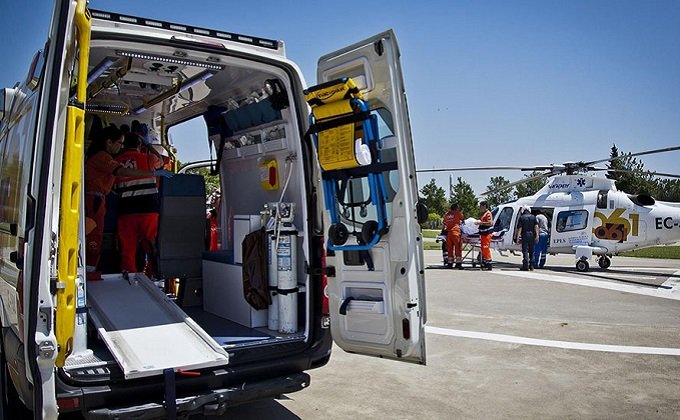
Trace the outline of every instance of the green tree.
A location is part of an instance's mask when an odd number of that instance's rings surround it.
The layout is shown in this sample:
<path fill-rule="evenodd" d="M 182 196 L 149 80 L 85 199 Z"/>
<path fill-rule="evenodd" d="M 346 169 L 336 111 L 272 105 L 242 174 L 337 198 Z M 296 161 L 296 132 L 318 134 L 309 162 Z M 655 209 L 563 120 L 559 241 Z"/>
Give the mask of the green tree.
<path fill-rule="evenodd" d="M 614 143 L 609 154 L 611 159 L 607 165 L 608 170 L 606 177 L 615 181 L 617 189 L 632 194 L 645 193 L 653 195 L 657 191 L 659 184 L 654 179 L 653 175 L 646 171 L 642 162 L 625 153 L 621 153 Z"/>
<path fill-rule="evenodd" d="M 493 208 L 504 202 L 509 201 L 512 197 L 512 189 L 510 188 L 502 189 L 511 182 L 502 176 L 495 176 L 491 177 L 489 185 L 486 188 L 487 191 L 494 191 L 494 192 L 487 194 L 486 198 L 489 204 L 489 208 Z"/>
<path fill-rule="evenodd" d="M 528 181 L 524 183 L 516 185 L 514 193 L 516 198 L 526 197 L 534 194 L 542 188 L 547 182 L 547 177 L 538 177 L 542 172 L 538 171 L 534 171 L 529 174 L 525 174 L 524 178 L 528 178 L 537 177 Z"/>
<path fill-rule="evenodd" d="M 209 197 L 213 192 L 221 190 L 219 175 L 210 175 L 210 169 L 206 167 L 198 168 L 190 170 L 190 172 L 203 176 L 205 180 L 206 190 L 206 197 Z"/>
<path fill-rule="evenodd" d="M 434 177 L 430 182 L 421 189 L 420 193 L 423 198 L 423 203 L 427 206 L 429 213 L 435 213 L 441 216 L 448 210 L 447 202 L 445 196 L 445 190 L 437 185 L 436 184 Z"/>
<path fill-rule="evenodd" d="M 654 194 L 653 194 L 656 199 L 663 201 L 680 202 L 680 180 L 676 179 L 657 179 L 655 183 L 656 185 L 656 190 Z"/>
<path fill-rule="evenodd" d="M 460 211 L 464 214 L 465 217 L 478 217 L 480 214 L 478 201 L 470 184 L 462 180 L 462 178 L 458 176 L 457 183 L 453 186 L 453 190 L 449 200 L 449 204 L 457 203 Z"/>

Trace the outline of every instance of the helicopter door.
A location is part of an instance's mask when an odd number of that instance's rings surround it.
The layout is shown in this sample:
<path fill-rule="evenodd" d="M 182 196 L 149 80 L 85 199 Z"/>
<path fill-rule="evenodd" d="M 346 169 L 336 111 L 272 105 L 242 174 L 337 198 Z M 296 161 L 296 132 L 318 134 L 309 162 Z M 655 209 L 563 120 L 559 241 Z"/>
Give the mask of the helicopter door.
<path fill-rule="evenodd" d="M 595 209 L 595 204 L 583 206 L 557 207 L 554 209 L 551 229 L 550 244 L 551 250 L 571 250 L 573 246 L 580 245 L 590 245 L 592 241 L 593 218 Z"/>
<path fill-rule="evenodd" d="M 331 207 L 359 246 L 345 246 L 329 251 L 328 264 L 335 267 L 335 277 L 329 277 L 328 286 L 332 335 L 335 342 L 346 351 L 425 364 L 425 337 L 424 333 L 425 313 L 423 257 L 420 227 L 417 218 L 418 191 L 415 174 L 415 162 L 405 93 L 399 60 L 399 51 L 394 33 L 389 30 L 375 36 L 320 58 L 318 64 L 317 80 L 319 84 L 349 77 L 355 82 L 377 127 L 377 146 L 380 156 L 379 185 L 385 204 L 381 210 L 369 204 L 373 192 L 371 180 L 364 177 L 350 177 L 331 186 L 336 190 L 328 195 L 324 217 L 326 229 L 331 225 Z M 363 226 L 374 224 L 376 220 L 384 220 L 385 228 L 370 242 L 359 243 Z M 324 191 L 328 194 L 328 184 L 324 184 Z"/>

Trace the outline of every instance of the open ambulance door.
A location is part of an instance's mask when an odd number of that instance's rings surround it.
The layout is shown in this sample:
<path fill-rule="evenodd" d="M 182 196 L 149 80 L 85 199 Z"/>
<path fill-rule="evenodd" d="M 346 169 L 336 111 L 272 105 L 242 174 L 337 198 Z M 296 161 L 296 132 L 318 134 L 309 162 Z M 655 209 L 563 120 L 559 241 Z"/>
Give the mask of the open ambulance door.
<path fill-rule="evenodd" d="M 348 77 L 355 82 L 364 101 L 368 103 L 373 120 L 377 127 L 377 148 L 381 157 L 379 179 L 380 189 L 386 198 L 383 214 L 377 215 L 381 210 L 371 205 L 371 181 L 360 177 L 338 181 L 330 196 L 324 183 L 326 204 L 324 223 L 327 233 L 331 224 L 329 207 L 333 206 L 350 235 L 349 243 L 357 243 L 353 251 L 351 245 L 338 250 L 329 249 L 328 265 L 335 266 L 335 276 L 328 279 L 328 294 L 333 340 L 345 351 L 425 364 L 426 360 L 424 326 L 426 319 L 423 252 L 418 215 L 418 192 L 411 132 L 404 86 L 399 60 L 399 51 L 394 33 L 390 30 L 319 58 L 317 80 L 319 84 Z M 379 216 L 384 225 L 378 240 L 361 242 L 361 231 L 372 225 L 375 229 Z M 370 249 L 355 250 L 368 245 Z"/>
<path fill-rule="evenodd" d="M 26 377 L 32 382 L 34 418 L 56 419 L 58 414 L 55 387 L 55 366 L 60 367 L 72 348 L 76 309 L 76 292 L 75 287 L 79 255 L 80 205 L 83 157 L 84 113 L 89 45 L 90 19 L 85 0 L 61 0 L 55 2 L 44 57 L 44 64 L 41 75 L 35 81 L 40 91 L 39 107 L 34 149 L 35 153 L 33 173 L 34 177 L 29 188 L 30 203 L 27 207 L 27 221 L 24 271 L 25 305 L 24 355 L 26 362 Z M 57 262 L 57 278 L 53 280 L 54 257 Z M 53 236 L 58 227 L 58 234 Z"/>

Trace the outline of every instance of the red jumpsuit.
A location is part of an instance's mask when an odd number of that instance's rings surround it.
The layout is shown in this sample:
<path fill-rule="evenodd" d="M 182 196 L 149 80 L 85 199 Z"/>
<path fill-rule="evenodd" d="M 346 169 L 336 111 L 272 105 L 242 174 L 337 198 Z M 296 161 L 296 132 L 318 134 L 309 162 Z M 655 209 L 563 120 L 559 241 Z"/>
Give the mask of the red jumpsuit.
<path fill-rule="evenodd" d="M 450 265 L 452 261 L 455 254 L 455 261 L 457 264 L 462 262 L 462 244 L 460 224 L 464 219 L 463 214 L 457 210 L 450 210 L 443 216 L 444 226 L 447 231 L 448 263 Z"/>
<path fill-rule="evenodd" d="M 483 262 L 491 262 L 492 258 L 490 248 L 492 233 L 493 222 L 493 218 L 492 213 L 488 210 L 486 210 L 480 219 L 479 232 L 480 230 L 480 239 Z"/>
<path fill-rule="evenodd" d="M 121 250 L 121 270 L 131 272 L 138 272 L 136 258 L 138 246 L 142 246 L 147 258 L 147 265 L 145 270 L 149 274 L 153 274 L 153 249 L 158 231 L 159 203 L 158 191 L 155 176 L 145 177 L 117 177 L 115 188 L 119 196 L 118 237 Z M 127 149 L 115 159 L 124 167 L 151 172 L 148 155 L 135 149 Z"/>
<path fill-rule="evenodd" d="M 85 165 L 85 206 L 86 218 L 91 219 L 85 223 L 93 227 L 91 231 L 86 234 L 86 262 L 89 271 L 94 271 L 98 264 L 100 258 L 102 247 L 104 225 L 104 221 L 106 210 L 106 195 L 110 193 L 115 179 L 114 172 L 121 167 L 120 163 L 113 159 L 111 155 L 105 151 L 100 151 L 87 159 Z"/>

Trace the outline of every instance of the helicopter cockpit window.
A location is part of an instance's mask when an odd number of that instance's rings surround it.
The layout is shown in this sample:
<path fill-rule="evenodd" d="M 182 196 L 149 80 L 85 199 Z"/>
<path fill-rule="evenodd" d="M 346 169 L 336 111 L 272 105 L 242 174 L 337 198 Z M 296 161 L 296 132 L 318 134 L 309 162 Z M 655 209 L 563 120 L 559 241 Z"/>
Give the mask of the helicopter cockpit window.
<path fill-rule="evenodd" d="M 513 213 L 514 211 L 512 207 L 506 207 L 501 210 L 499 215 L 495 222 L 494 229 L 495 232 L 499 232 L 504 230 L 507 231 L 510 229 L 510 225 L 512 220 Z"/>
<path fill-rule="evenodd" d="M 606 190 L 602 190 L 598 192 L 597 203 L 597 208 L 604 209 L 608 208 L 607 207 L 608 202 L 607 204 L 608 191 Z"/>
<path fill-rule="evenodd" d="M 557 232 L 566 232 L 585 229 L 587 225 L 588 217 L 588 210 L 569 210 L 559 212 L 557 217 L 556 228 Z"/>

